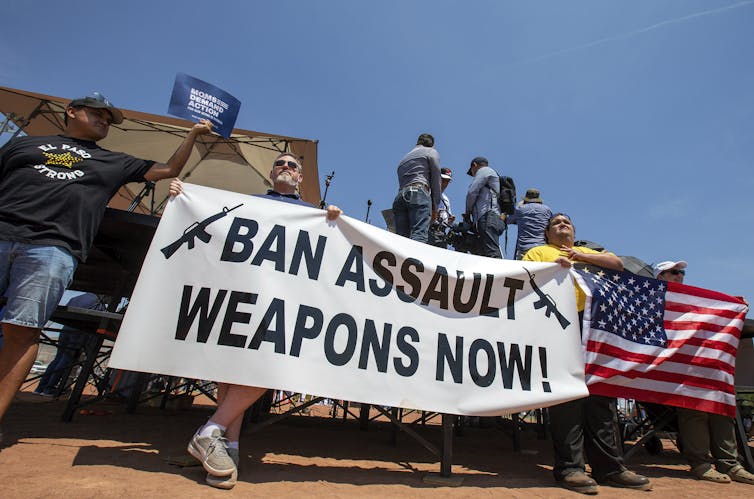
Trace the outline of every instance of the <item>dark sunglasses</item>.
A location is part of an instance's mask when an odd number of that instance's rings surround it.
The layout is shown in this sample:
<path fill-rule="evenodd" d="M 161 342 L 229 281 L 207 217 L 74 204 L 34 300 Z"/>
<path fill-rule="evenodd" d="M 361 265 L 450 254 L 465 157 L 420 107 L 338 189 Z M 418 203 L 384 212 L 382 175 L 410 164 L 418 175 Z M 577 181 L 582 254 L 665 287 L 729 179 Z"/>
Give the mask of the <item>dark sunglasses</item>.
<path fill-rule="evenodd" d="M 299 166 L 296 162 L 292 161 L 281 160 L 277 160 L 273 163 L 275 167 L 286 166 L 290 168 L 298 170 Z"/>
<path fill-rule="evenodd" d="M 672 269 L 664 271 L 673 275 L 685 275 L 685 270 L 677 269 Z"/>

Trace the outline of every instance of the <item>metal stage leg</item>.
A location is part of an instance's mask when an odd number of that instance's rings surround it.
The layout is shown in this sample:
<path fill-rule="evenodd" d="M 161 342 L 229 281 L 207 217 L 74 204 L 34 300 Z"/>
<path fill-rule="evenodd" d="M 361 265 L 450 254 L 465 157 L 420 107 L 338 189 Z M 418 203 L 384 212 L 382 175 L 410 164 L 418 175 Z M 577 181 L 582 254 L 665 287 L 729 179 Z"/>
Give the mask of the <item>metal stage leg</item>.
<path fill-rule="evenodd" d="M 627 462 L 636 452 L 642 448 L 643 444 L 653 437 L 656 433 L 658 428 L 660 429 L 666 427 L 673 419 L 675 415 L 672 411 L 666 410 L 656 421 L 652 423 L 653 429 L 648 432 L 643 436 L 629 448 L 625 450 L 625 443 L 624 447 L 623 459 Z"/>
<path fill-rule="evenodd" d="M 400 422 L 402 418 L 401 419 L 400 409 L 396 407 L 389 409 L 392 416 L 391 421 L 394 423 L 391 427 L 391 444 L 396 445 L 397 443 L 397 435 L 399 430 L 399 426 L 395 423 L 396 421 Z"/>
<path fill-rule="evenodd" d="M 371 405 L 365 403 L 361 403 L 359 416 L 360 428 L 361 430 L 365 431 L 368 429 L 369 417 Z"/>
<path fill-rule="evenodd" d="M 464 428 L 466 424 L 466 417 L 464 416 L 457 416 L 454 422 L 454 431 L 455 431 L 454 435 L 463 436 L 464 434 Z"/>
<path fill-rule="evenodd" d="M 430 473 L 423 477 L 423 482 L 431 485 L 448 487 L 449 486 L 456 487 L 462 485 L 463 481 L 463 476 L 452 476 L 452 448 L 454 433 L 454 427 L 461 417 L 449 414 L 442 414 L 442 444 L 439 455 L 440 459 L 440 474 Z M 432 448 L 427 447 L 430 451 Z"/>
<path fill-rule="evenodd" d="M 549 437 L 549 413 L 547 407 L 542 409 L 537 409 L 535 414 L 536 414 L 537 423 L 539 427 L 538 438 L 540 440 L 547 440 Z"/>
<path fill-rule="evenodd" d="M 396 432 L 399 430 L 404 432 L 413 438 L 435 456 L 441 457 L 441 452 L 438 448 L 407 425 L 402 423 L 402 421 L 398 418 L 402 415 L 397 410 L 397 408 L 390 408 L 386 409 L 381 406 L 374 406 L 381 414 L 389 419 L 393 426 L 392 432 Z"/>
<path fill-rule="evenodd" d="M 453 423 L 456 416 L 446 414 L 442 414 L 442 428 L 443 438 L 441 462 L 441 476 L 447 478 L 451 476 L 452 455 L 453 433 Z"/>
<path fill-rule="evenodd" d="M 79 375 L 72 391 L 69 397 L 64 411 L 61 420 L 65 422 L 70 422 L 76 409 L 78 408 L 81 396 L 96 363 L 99 352 L 104 340 L 103 335 L 97 335 L 95 341 L 88 342 L 86 349 L 86 357 Z"/>
<path fill-rule="evenodd" d="M 55 396 L 58 397 L 66 391 L 70 387 L 69 382 L 73 368 L 77 365 L 81 364 L 80 357 L 81 359 L 81 354 L 84 348 L 78 348 L 75 353 L 73 357 L 73 361 L 66 367 L 61 376 L 57 387 L 55 391 Z"/>
<path fill-rule="evenodd" d="M 512 438 L 513 448 L 515 452 L 520 452 L 521 450 L 520 422 L 520 418 L 519 413 L 514 413 L 511 415 L 512 425 Z"/>
<path fill-rule="evenodd" d="M 167 377 L 166 386 L 161 399 L 160 408 L 161 410 L 165 410 L 169 398 L 173 388 L 175 382 L 177 381 L 175 377 L 170 376 Z"/>
<path fill-rule="evenodd" d="M 134 413 L 140 401 L 142 394 L 151 374 L 149 373 L 138 372 L 128 397 L 126 411 L 128 414 Z"/>
<path fill-rule="evenodd" d="M 754 473 L 754 460 L 748 445 L 748 439 L 738 407 L 737 406 L 735 420 L 735 432 L 740 455 L 744 461 L 744 466 L 749 472 Z"/>

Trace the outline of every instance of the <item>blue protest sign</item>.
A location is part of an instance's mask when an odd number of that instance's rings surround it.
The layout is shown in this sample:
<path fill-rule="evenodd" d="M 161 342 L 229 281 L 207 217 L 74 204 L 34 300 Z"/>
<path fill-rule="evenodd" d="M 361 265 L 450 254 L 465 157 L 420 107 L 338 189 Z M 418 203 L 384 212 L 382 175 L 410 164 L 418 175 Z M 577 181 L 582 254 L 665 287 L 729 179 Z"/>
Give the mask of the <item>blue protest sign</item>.
<path fill-rule="evenodd" d="M 230 94 L 206 82 L 182 73 L 177 73 L 168 112 L 170 114 L 196 122 L 200 119 L 206 119 L 212 122 L 216 132 L 227 139 L 232 131 L 241 105 L 240 101 Z"/>

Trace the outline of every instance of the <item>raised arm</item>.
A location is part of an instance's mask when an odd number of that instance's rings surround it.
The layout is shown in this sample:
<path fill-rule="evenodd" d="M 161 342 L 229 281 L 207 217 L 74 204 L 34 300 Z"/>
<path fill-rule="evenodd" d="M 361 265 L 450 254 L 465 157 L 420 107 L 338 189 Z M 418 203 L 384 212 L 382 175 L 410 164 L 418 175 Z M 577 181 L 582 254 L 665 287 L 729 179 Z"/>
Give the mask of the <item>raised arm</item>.
<path fill-rule="evenodd" d="M 143 177 L 147 180 L 154 181 L 177 176 L 181 171 L 185 165 L 190 155 L 197 136 L 211 132 L 212 124 L 207 120 L 202 120 L 193 126 L 186 137 L 178 148 L 166 163 L 155 163 L 147 172 Z"/>

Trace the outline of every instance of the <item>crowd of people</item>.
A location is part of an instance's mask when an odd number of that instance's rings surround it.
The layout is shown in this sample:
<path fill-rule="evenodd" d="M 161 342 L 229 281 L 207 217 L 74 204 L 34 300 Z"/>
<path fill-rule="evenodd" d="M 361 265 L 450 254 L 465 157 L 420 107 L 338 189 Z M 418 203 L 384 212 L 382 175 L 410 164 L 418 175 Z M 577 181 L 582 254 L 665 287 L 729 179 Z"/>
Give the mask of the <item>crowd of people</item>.
<path fill-rule="evenodd" d="M 463 249 L 477 255 L 495 258 L 505 258 L 500 245 L 500 238 L 509 223 L 519 226 L 515 250 L 515 259 L 521 260 L 528 249 L 544 244 L 544 229 L 552 214 L 551 208 L 544 204 L 537 189 L 528 189 L 512 214 L 502 212 L 498 199 L 500 192 L 499 174 L 489 165 L 488 159 L 480 155 L 472 159 L 467 174 L 473 178 L 466 194 L 462 228 L 455 227 L 457 233 L 469 237 L 471 241 L 461 241 L 457 238 L 451 240 L 448 233 L 453 231 L 456 218 L 452 213 L 450 200 L 444 192 L 453 179 L 451 168 L 440 168 L 439 155 L 434 146 L 434 136 L 424 133 L 419 136 L 415 147 L 401 159 L 397 170 L 399 189 L 392 206 L 396 233 L 414 240 L 445 248 L 455 246 L 455 250 Z"/>
<path fill-rule="evenodd" d="M 518 225 L 518 231 L 514 258 L 522 261 L 552 262 L 569 269 L 576 261 L 619 271 L 624 271 L 622 259 L 612 253 L 575 245 L 575 227 L 570 217 L 563 213 L 553 213 L 550 207 L 544 204 L 538 189 L 528 189 L 512 214 L 501 213 L 498 198 L 500 191 L 499 175 L 485 157 L 477 156 L 471 160 L 467 174 L 473 177 L 466 194 L 464 221 L 472 227 L 469 236 L 474 242 L 468 246 L 473 254 L 495 258 L 504 258 L 498 241 L 507 223 Z M 555 460 L 553 472 L 556 481 L 565 488 L 590 495 L 598 493 L 598 484 L 646 491 L 652 488 L 650 480 L 627 469 L 623 464 L 622 445 L 618 431 L 616 402 L 614 398 L 592 395 L 548 408 Z M 421 242 L 444 246 L 446 240 L 441 234 L 452 229 L 449 200 L 439 201 L 447 185 L 436 186 L 444 171 L 451 172 L 449 168 L 442 168 L 432 135 L 423 132 L 416 145 L 400 162 L 397 170 L 399 189 L 392 210 L 401 209 L 401 220 L 411 220 L 410 224 L 396 224 L 396 233 Z M 690 463 L 693 475 L 700 479 L 720 483 L 735 481 L 754 485 L 754 475 L 739 465 L 733 423 L 730 417 L 688 409 L 678 408 L 680 438 L 684 455 Z M 654 265 L 654 278 L 682 283 L 687 263 L 666 261 Z M 586 294 L 576 285 L 577 309 L 582 319 L 586 300 Z M 425 236 L 428 227 L 435 228 L 429 241 Z M 586 461 L 591 465 L 591 477 L 586 472 Z"/>
<path fill-rule="evenodd" d="M 212 125 L 206 121 L 195 124 L 170 159 L 161 163 L 103 149 L 96 143 L 107 136 L 110 125 L 122 122 L 122 112 L 98 93 L 72 101 L 65 109 L 63 134 L 55 136 L 14 138 L 0 149 L 0 294 L 7 300 L 1 322 L 5 340 L 0 352 L 0 421 L 27 376 L 36 357 L 41 331 L 70 283 L 78 262 L 85 260 L 110 197 L 124 184 L 178 177 L 199 135 L 212 132 Z M 515 258 L 527 261 L 552 262 L 568 268 L 576 261 L 622 271 L 622 260 L 613 253 L 574 246 L 575 228 L 570 218 L 545 206 L 537 189 L 529 189 L 513 214 L 501 213 L 498 197 L 500 185 L 498 175 L 484 156 L 473 157 L 467 172 L 472 178 L 465 200 L 464 222 L 473 229 L 472 254 L 503 259 L 499 240 L 507 222 L 519 226 Z M 628 470 L 623 464 L 620 439 L 616 431 L 616 399 L 593 396 L 549 408 L 555 459 L 553 473 L 560 486 L 587 494 L 596 494 L 598 484 L 650 491 L 650 480 Z M 456 222 L 445 190 L 453 178 L 451 169 L 441 167 L 433 136 L 424 132 L 398 165 L 398 191 L 392 205 L 397 233 L 422 243 L 446 247 L 445 232 Z M 230 489 L 237 481 L 241 424 L 244 412 L 266 392 L 265 387 L 219 384 L 217 409 L 189 440 L 187 451 L 207 470 L 206 482 L 216 488 Z M 730 434 L 731 422 L 696 411 L 680 414 L 682 439 L 689 440 L 684 452 L 698 478 L 720 482 L 732 480 L 754 484 L 754 477 L 738 465 Z M 288 151 L 274 158 L 269 175 L 272 187 L 263 197 L 281 202 L 310 206 L 298 194 L 304 173 L 300 159 Z M 686 262 L 665 262 L 656 267 L 658 279 L 682 279 Z M 323 212 L 323 220 L 335 220 L 343 212 L 332 204 Z M 181 196 L 184 187 L 176 178 L 170 185 L 170 195 Z M 576 287 L 579 314 L 584 311 L 585 295 Z M 591 465 L 591 476 L 586 474 L 586 461 Z M 692 432 L 695 438 L 683 436 L 685 431 Z"/>

